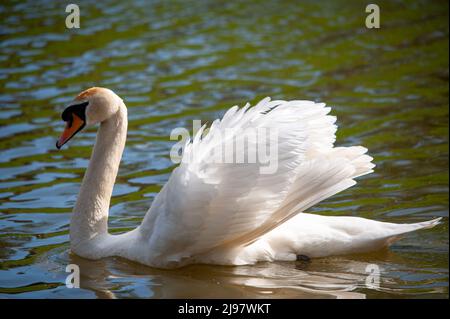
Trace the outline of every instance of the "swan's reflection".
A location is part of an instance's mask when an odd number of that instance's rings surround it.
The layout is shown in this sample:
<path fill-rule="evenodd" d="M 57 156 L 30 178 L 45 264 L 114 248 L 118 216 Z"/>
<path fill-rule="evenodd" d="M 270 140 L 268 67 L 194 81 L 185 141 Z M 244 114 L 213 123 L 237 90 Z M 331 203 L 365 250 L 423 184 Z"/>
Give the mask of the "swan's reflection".
<path fill-rule="evenodd" d="M 175 270 L 165 270 L 155 269 L 118 258 L 109 258 L 96 261 L 87 260 L 65 252 L 62 258 L 71 263 L 79 265 L 81 272 L 81 288 L 95 292 L 97 298 L 365 298 L 364 289 L 367 276 L 366 268 L 370 263 L 363 260 L 348 259 L 343 257 L 331 259 L 319 259 L 307 262 L 261 263 L 249 266 L 221 266 L 195 265 Z M 331 262 L 335 271 L 330 272 Z"/>

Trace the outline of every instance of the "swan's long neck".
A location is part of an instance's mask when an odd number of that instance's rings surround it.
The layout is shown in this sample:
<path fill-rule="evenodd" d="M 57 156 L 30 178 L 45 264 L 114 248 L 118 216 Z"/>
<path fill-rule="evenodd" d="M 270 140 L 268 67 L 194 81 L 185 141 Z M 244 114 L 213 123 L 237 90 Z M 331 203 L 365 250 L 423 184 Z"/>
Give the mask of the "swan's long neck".
<path fill-rule="evenodd" d="M 108 216 L 111 196 L 125 144 L 127 129 L 127 110 L 123 102 L 120 102 L 119 110 L 113 116 L 101 123 L 88 167 L 82 182 L 78 198 L 72 214 L 70 229 L 70 238 L 72 247 L 76 247 L 81 244 L 99 235 L 107 234 L 108 228 Z"/>

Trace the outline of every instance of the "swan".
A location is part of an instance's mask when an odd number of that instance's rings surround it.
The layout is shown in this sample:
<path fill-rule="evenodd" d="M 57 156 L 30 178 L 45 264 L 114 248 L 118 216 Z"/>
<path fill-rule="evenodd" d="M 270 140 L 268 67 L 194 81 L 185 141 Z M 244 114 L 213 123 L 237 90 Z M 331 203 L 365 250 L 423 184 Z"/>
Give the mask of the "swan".
<path fill-rule="evenodd" d="M 440 218 L 412 224 L 399 224 L 377 221 L 356 217 L 337 217 L 309 214 L 304 211 L 321 201 L 356 184 L 354 178 L 373 172 L 374 164 L 363 146 L 335 147 L 336 117 L 328 115 L 331 109 L 324 104 L 301 100 L 285 101 L 266 98 L 252 107 L 248 104 L 241 108 L 234 106 L 227 111 L 221 120 L 214 121 L 206 134 L 204 125 L 185 145 L 180 165 L 175 168 L 138 227 L 130 232 L 114 235 L 108 233 L 108 214 L 112 192 L 126 140 L 127 128 L 127 109 L 122 99 L 108 88 L 93 87 L 80 93 L 61 114 L 66 126 L 55 146 L 59 149 L 86 126 L 99 125 L 94 148 L 71 216 L 70 229 L 70 249 L 75 254 L 88 259 L 98 259 L 111 256 L 121 257 L 156 268 L 175 268 L 194 263 L 229 265 L 252 264 L 263 261 L 292 261 L 303 255 L 311 258 L 373 251 L 388 246 L 402 235 L 415 230 L 433 227 L 439 223 Z M 261 170 L 263 163 L 223 163 L 210 161 L 213 152 L 235 139 L 245 139 L 249 128 L 265 128 L 277 131 L 278 166 L 275 172 L 263 174 Z M 215 139 L 226 130 L 232 130 L 231 139 Z M 196 153 L 195 161 L 183 160 Z M 247 147 L 256 147 L 249 142 Z"/>

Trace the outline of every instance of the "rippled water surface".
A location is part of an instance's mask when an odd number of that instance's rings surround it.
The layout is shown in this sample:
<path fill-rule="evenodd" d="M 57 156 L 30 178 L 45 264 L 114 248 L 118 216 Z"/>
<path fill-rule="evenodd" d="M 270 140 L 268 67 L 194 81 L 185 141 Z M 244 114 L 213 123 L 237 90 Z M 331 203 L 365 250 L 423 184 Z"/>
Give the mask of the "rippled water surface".
<path fill-rule="evenodd" d="M 65 29 L 65 4 L 55 1 L 6 1 L 0 5 L 0 297 L 32 298 L 191 297 L 254 297 L 295 298 L 338 297 L 373 298 L 448 297 L 448 115 L 449 107 L 448 74 L 448 1 L 378 1 L 381 11 L 381 29 L 365 29 L 364 24 L 366 2 L 362 1 L 212 1 L 132 1 L 78 1 L 81 11 L 81 29 Z M 415 222 L 443 216 L 443 223 L 433 229 L 410 234 L 386 251 L 373 254 L 316 259 L 309 262 L 289 262 L 240 267 L 193 266 L 171 271 L 156 270 L 117 258 L 90 262 L 69 253 L 68 230 L 70 215 L 95 137 L 94 129 L 80 134 L 59 152 L 53 145 L 64 127 L 59 115 L 68 102 L 80 91 L 91 86 L 109 87 L 123 97 L 128 107 L 129 121 L 128 139 L 113 196 L 109 224 L 111 231 L 117 233 L 136 227 L 174 167 L 169 158 L 171 130 L 177 127 L 192 127 L 192 119 L 213 120 L 234 104 L 254 103 L 266 96 L 281 99 L 308 99 L 327 102 L 339 118 L 338 145 L 362 144 L 368 147 L 377 165 L 375 173 L 361 178 L 356 186 L 316 206 L 311 212 L 330 215 L 352 215 L 393 222 Z M 65 266 L 74 262 L 81 267 L 81 289 L 68 289 L 65 285 Z M 379 290 L 365 287 L 366 266 L 377 263 L 381 270 L 381 285 Z"/>

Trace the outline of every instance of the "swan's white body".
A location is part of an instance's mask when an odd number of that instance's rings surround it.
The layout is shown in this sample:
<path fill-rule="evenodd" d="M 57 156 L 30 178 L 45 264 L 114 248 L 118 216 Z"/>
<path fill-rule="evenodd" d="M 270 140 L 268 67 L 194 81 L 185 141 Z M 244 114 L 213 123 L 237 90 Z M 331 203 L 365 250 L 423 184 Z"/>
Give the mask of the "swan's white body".
<path fill-rule="evenodd" d="M 214 121 L 207 135 L 202 137 L 202 130 L 197 133 L 192 143 L 186 145 L 183 156 L 197 155 L 195 163 L 182 162 L 173 172 L 169 180 L 157 196 L 140 226 L 131 232 L 118 235 L 108 234 L 107 224 L 110 199 L 126 139 L 127 125 L 127 110 L 121 99 L 110 90 L 98 89 L 81 97 L 92 101 L 86 112 L 87 124 L 101 122 L 91 160 L 83 180 L 78 199 L 73 211 L 70 233 L 72 251 L 83 257 L 95 259 L 111 256 L 119 256 L 154 267 L 171 268 L 193 263 L 203 263 L 233 265 L 250 264 L 260 261 L 293 260 L 300 254 L 315 257 L 371 251 L 388 245 L 400 235 L 415 230 L 434 226 L 438 220 L 412 224 L 395 224 L 374 221 L 356 217 L 328 217 L 302 213 L 309 207 L 355 184 L 354 178 L 372 172 L 373 164 L 364 147 L 334 147 L 336 126 L 335 117 L 327 115 L 331 109 L 324 105 L 308 101 L 272 101 L 266 98 L 253 107 L 231 108 L 222 119 Z M 261 164 L 216 164 L 207 160 L 219 146 L 224 147 L 231 141 L 223 139 L 218 143 L 214 136 L 231 127 L 234 132 L 233 138 L 246 138 L 245 128 L 275 128 L 278 133 L 278 170 L 272 174 L 261 174 Z M 108 113 L 103 119 L 99 113 Z"/>

